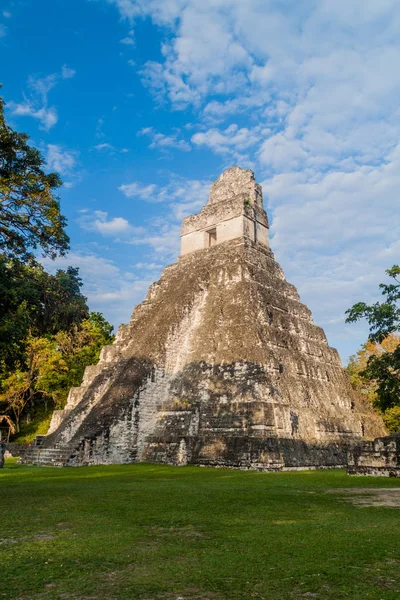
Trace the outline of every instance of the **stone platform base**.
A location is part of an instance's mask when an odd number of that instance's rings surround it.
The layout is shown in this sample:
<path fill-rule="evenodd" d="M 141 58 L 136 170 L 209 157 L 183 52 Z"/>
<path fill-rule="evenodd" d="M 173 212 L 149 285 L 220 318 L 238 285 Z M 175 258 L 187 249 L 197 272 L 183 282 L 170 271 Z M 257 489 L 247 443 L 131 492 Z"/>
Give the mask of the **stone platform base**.
<path fill-rule="evenodd" d="M 400 432 L 393 435 L 377 438 L 372 441 L 365 442 L 359 445 L 354 446 L 348 453 L 348 475 L 362 475 L 392 477 L 400 477 Z"/>
<path fill-rule="evenodd" d="M 217 439 L 211 437 L 206 440 L 195 436 L 173 440 L 169 439 L 150 439 L 140 459 L 134 458 L 130 452 L 116 454 L 111 447 L 100 447 L 97 440 L 86 439 L 76 447 L 69 445 L 48 447 L 45 438 L 37 441 L 21 458 L 20 463 L 42 466 L 84 466 L 106 464 L 129 464 L 143 462 L 176 466 L 190 465 L 195 466 L 278 472 L 285 471 L 310 470 L 336 468 L 345 468 L 347 464 L 347 453 L 348 447 L 346 443 L 314 444 L 292 439 L 236 437 Z"/>
<path fill-rule="evenodd" d="M 355 468 L 350 466 L 347 471 L 348 475 L 370 476 L 393 477 L 400 477 L 400 467 L 396 468 L 384 467 L 359 467 Z"/>

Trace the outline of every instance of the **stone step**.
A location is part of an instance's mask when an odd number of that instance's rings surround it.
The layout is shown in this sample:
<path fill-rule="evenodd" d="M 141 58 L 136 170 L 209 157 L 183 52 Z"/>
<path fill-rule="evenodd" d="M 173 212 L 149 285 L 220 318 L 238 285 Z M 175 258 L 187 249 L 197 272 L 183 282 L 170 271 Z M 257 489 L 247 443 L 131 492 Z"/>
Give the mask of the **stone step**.
<path fill-rule="evenodd" d="M 21 458 L 19 463 L 28 464 L 56 466 L 65 466 L 72 453 L 71 448 L 50 448 L 32 447 L 27 450 Z"/>

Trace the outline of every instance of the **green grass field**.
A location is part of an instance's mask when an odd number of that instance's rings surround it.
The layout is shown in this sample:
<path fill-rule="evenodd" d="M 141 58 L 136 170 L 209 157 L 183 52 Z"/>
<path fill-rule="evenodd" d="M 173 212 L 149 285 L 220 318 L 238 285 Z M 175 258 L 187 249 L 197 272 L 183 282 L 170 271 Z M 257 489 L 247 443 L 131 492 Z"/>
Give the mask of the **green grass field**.
<path fill-rule="evenodd" d="M 19 466 L 11 459 L 0 473 L 1 526 L 0 541 L 0 599 L 66 599 L 70 600 L 109 599 L 183 600 L 290 599 L 353 599 L 398 600 L 400 593 L 400 508 L 362 507 L 349 502 L 348 496 L 326 492 L 335 488 L 400 488 L 400 480 L 347 477 L 344 471 L 265 473 L 185 467 L 180 468 L 140 464 L 136 465 L 57 469 Z"/>

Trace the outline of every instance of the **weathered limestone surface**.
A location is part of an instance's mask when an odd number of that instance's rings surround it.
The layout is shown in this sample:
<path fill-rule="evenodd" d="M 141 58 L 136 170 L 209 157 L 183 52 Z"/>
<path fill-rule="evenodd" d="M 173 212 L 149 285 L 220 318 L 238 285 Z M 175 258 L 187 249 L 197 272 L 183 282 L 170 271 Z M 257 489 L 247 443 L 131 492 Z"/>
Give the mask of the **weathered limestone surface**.
<path fill-rule="evenodd" d="M 400 477 L 400 433 L 389 436 L 381 437 L 371 441 L 365 441 L 350 449 L 348 455 L 348 473 L 352 475 L 362 475 L 379 476 Z"/>
<path fill-rule="evenodd" d="M 177 263 L 166 268 L 159 281 L 152 285 L 144 302 L 135 308 L 130 323 L 120 328 L 115 343 L 104 348 L 98 365 L 87 368 L 81 387 L 71 389 L 66 409 L 55 413 L 49 433 L 23 460 L 41 464 L 71 465 L 144 461 L 178 464 L 195 464 L 271 470 L 346 465 L 346 448 L 367 433 L 372 436 L 386 433 L 380 420 L 371 427 L 371 410 L 360 406 L 354 398 L 336 350 L 329 347 L 323 330 L 313 324 L 310 311 L 301 303 L 295 287 L 288 283 L 267 244 L 240 231 L 234 238 L 224 241 L 218 238 L 218 228 L 227 216 L 234 214 L 243 220 L 250 210 L 253 223 L 269 224 L 262 206 L 261 189 L 251 172 L 234 167 L 225 172 L 213 186 L 209 202 L 200 214 L 183 221 L 182 237 L 200 225 L 217 225 L 217 244 L 182 254 Z"/>

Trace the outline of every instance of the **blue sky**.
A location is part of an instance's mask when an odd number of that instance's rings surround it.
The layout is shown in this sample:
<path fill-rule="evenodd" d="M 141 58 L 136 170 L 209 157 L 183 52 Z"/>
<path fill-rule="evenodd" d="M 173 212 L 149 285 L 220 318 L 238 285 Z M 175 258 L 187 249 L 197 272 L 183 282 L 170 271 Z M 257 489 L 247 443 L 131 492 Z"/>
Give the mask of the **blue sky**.
<path fill-rule="evenodd" d="M 235 164 L 253 169 L 264 190 L 264 202 L 271 221 L 271 246 L 289 281 L 296 285 L 303 301 L 311 308 L 316 323 L 324 328 L 331 345 L 338 348 L 344 361 L 365 340 L 367 329 L 362 325 L 344 325 L 344 311 L 356 301 L 378 299 L 377 285 L 384 277 L 384 270 L 399 261 L 400 243 L 399 193 L 400 183 L 400 76 L 400 8 L 396 0 L 64 0 L 3 0 L 0 11 L 0 64 L 7 119 L 17 130 L 27 132 L 46 158 L 49 168 L 60 172 L 65 183 L 61 191 L 62 210 L 67 217 L 72 250 L 66 259 L 44 261 L 47 269 L 70 265 L 79 266 L 91 310 L 101 310 L 114 325 L 128 321 L 134 305 L 143 299 L 150 283 L 159 277 L 162 267 L 177 260 L 180 222 L 184 216 L 198 211 L 207 199 L 209 184 L 226 168 Z"/>

